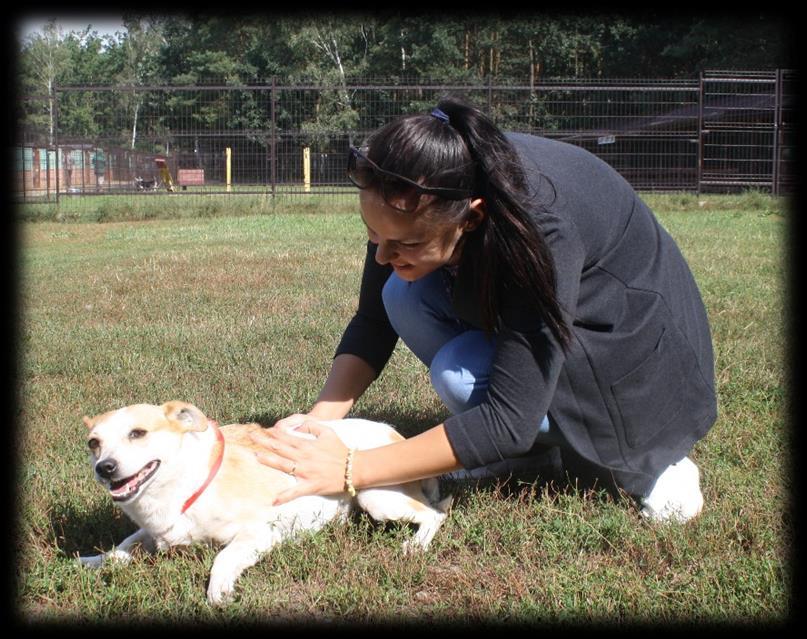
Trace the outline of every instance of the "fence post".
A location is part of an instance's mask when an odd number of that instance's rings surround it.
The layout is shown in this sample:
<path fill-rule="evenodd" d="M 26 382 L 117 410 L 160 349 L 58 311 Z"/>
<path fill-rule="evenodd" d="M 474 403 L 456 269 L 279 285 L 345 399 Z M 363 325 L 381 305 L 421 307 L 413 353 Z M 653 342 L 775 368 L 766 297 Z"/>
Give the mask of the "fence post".
<path fill-rule="evenodd" d="M 56 204 L 58 208 L 60 198 L 59 194 L 60 188 L 60 170 L 62 166 L 62 162 L 60 160 L 60 149 L 58 133 L 59 129 L 59 98 L 58 87 L 54 84 L 53 88 L 54 96 L 54 144 L 56 156 Z"/>
<path fill-rule="evenodd" d="M 271 191 L 274 198 L 276 191 L 276 115 L 275 111 L 276 91 L 276 79 L 273 75 L 271 84 L 270 101 L 271 127 L 271 140 L 270 145 L 271 149 L 270 168 Z"/>
<path fill-rule="evenodd" d="M 701 70 L 699 73 L 698 94 L 698 114 L 697 125 L 698 129 L 697 148 L 697 194 L 700 195 L 701 191 L 701 185 L 703 177 L 704 127 L 704 74 Z"/>
<path fill-rule="evenodd" d="M 51 180 L 51 175 L 50 152 L 50 146 L 45 148 L 46 181 L 45 179 L 45 197 L 46 201 L 50 202 Z"/>
<path fill-rule="evenodd" d="M 303 174 L 304 192 L 309 193 L 311 190 L 311 170 L 310 147 L 303 147 Z"/>
<path fill-rule="evenodd" d="M 226 192 L 230 193 L 232 191 L 231 172 L 231 158 L 232 156 L 231 147 L 226 147 L 225 151 L 226 163 Z"/>
<path fill-rule="evenodd" d="M 779 195 L 779 175 L 780 153 L 780 130 L 782 99 L 782 69 L 777 69 L 775 74 L 774 97 L 773 145 L 772 150 L 772 193 L 775 197 Z"/>

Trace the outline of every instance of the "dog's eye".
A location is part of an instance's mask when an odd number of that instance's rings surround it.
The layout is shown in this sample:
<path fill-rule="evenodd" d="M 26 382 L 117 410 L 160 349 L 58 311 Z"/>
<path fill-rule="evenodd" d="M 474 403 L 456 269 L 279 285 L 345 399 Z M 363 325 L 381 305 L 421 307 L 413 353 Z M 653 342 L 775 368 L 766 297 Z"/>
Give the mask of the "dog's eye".
<path fill-rule="evenodd" d="M 129 439 L 138 439 L 144 437 L 147 433 L 147 431 L 143 429 L 133 429 L 129 434 Z"/>
<path fill-rule="evenodd" d="M 90 450 L 94 451 L 98 449 L 100 445 L 99 440 L 95 438 L 91 438 L 93 439 L 88 440 L 88 446 Z"/>

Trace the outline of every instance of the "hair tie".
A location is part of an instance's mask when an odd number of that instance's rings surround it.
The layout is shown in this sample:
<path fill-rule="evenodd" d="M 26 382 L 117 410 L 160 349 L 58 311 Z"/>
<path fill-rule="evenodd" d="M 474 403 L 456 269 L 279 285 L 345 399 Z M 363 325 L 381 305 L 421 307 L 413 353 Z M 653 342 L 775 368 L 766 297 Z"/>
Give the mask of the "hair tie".
<path fill-rule="evenodd" d="M 446 124 L 449 124 L 449 116 L 439 108 L 434 108 L 430 115 L 440 120 Z"/>

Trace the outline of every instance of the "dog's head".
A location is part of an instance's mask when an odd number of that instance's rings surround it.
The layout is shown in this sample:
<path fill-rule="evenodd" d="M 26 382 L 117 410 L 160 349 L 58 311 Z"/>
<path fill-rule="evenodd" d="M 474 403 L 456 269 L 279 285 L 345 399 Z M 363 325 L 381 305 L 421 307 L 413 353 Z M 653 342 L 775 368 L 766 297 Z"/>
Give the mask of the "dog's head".
<path fill-rule="evenodd" d="M 172 401 L 159 406 L 143 404 L 129 406 L 90 418 L 85 416 L 83 420 L 89 431 L 87 441 L 97 480 L 108 489 L 113 500 L 117 502 L 131 502 L 144 492 L 166 466 L 170 467 L 179 455 L 183 437 L 186 433 L 206 431 L 210 421 L 199 409 L 188 403 Z"/>

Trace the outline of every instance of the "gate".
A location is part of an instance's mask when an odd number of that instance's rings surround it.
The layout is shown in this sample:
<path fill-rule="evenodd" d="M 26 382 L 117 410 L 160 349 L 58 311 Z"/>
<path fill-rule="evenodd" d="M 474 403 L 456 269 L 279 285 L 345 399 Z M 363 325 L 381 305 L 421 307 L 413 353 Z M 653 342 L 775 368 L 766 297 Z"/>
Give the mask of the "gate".
<path fill-rule="evenodd" d="M 743 187 L 764 189 L 776 194 L 792 191 L 795 179 L 793 168 L 794 138 L 794 116 L 793 99 L 795 88 L 795 72 L 787 70 L 749 72 L 713 71 L 703 73 L 700 81 L 699 190 L 728 191 Z"/>

